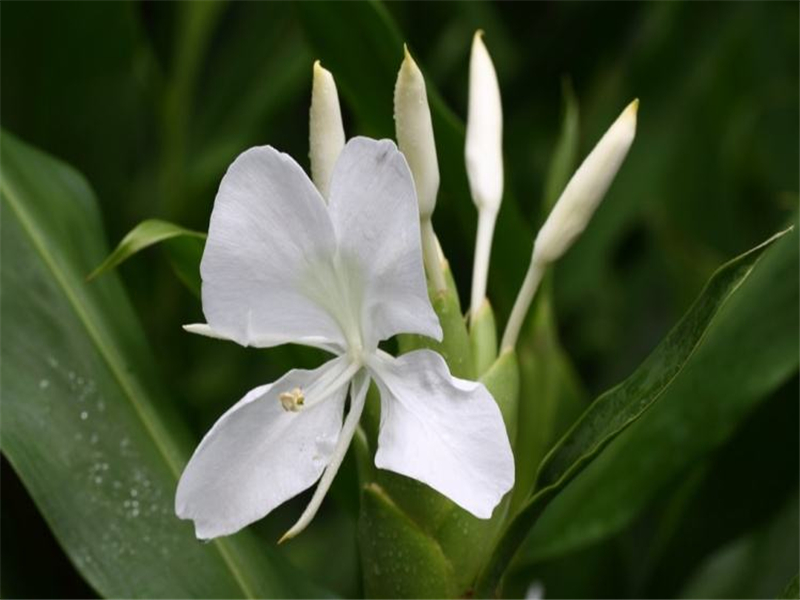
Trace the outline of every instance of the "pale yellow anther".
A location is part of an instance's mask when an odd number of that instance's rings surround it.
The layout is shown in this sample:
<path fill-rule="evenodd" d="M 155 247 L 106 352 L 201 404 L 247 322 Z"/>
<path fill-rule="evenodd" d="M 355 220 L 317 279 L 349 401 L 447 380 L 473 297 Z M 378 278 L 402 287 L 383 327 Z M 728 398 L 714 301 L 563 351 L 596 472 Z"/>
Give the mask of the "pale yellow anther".
<path fill-rule="evenodd" d="M 300 388 L 295 388 L 288 392 L 279 393 L 279 399 L 284 410 L 291 412 L 299 412 L 302 407 L 303 407 L 305 399 L 303 392 Z"/>

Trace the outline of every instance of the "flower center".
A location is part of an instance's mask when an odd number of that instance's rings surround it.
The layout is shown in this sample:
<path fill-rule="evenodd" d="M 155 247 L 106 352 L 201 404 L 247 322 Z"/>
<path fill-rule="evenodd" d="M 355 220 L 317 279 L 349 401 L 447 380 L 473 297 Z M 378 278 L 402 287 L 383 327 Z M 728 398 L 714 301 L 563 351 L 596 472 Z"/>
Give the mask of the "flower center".
<path fill-rule="evenodd" d="M 325 400 L 349 383 L 352 378 L 362 368 L 364 361 L 360 355 L 357 359 L 344 360 L 340 359 L 334 359 L 338 364 L 325 372 L 321 377 L 313 382 L 304 391 L 301 387 L 296 387 L 278 394 L 278 399 L 285 412 L 299 412 L 303 409 L 309 408 Z"/>
<path fill-rule="evenodd" d="M 299 412 L 305 401 L 305 397 L 302 390 L 298 387 L 297 387 L 288 392 L 280 393 L 278 397 L 284 410 L 288 412 Z"/>

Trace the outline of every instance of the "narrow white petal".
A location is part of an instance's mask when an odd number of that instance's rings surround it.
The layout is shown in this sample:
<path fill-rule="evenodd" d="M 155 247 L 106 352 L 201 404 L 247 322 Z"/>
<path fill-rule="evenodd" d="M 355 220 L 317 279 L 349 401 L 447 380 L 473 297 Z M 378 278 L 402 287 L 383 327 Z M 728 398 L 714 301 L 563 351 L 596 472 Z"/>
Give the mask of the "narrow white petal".
<path fill-rule="evenodd" d="M 348 379 L 341 380 L 351 372 L 346 357 L 339 357 L 314 370 L 293 370 L 274 383 L 254 389 L 222 416 L 204 438 L 186 467 L 178 485 L 175 503 L 176 514 L 181 518 L 194 520 L 196 534 L 199 539 L 208 539 L 231 534 L 266 515 L 277 506 L 311 486 L 319 477 L 331 459 L 341 428 Z M 282 406 L 279 395 L 297 388 L 306 391 L 305 406 L 297 412 L 287 412 Z"/>
<path fill-rule="evenodd" d="M 293 538 L 307 527 L 316 514 L 336 475 L 346 454 L 362 413 L 370 381 L 369 375 L 365 370 L 353 377 L 351 388 L 351 401 L 349 410 L 337 442 L 336 447 L 309 503 L 299 519 L 282 537 L 280 542 Z"/>
<path fill-rule="evenodd" d="M 221 183 L 210 222 L 208 237 L 201 264 L 203 309 L 208 323 L 217 334 L 243 345 L 269 346 L 289 342 L 303 343 L 307 339 L 323 339 L 329 344 L 344 347 L 344 336 L 336 316 L 317 299 L 328 294 L 319 281 L 332 276 L 332 260 L 336 246 L 334 231 L 323 200 L 300 166 L 290 157 L 268 146 L 250 149 L 239 156 L 229 168 Z"/>
<path fill-rule="evenodd" d="M 468 177 L 473 199 L 479 209 L 486 207 L 498 212 L 503 192 L 502 123 L 502 111 L 499 87 L 494 67 L 491 59 L 482 39 L 483 33 L 478 30 L 473 39 L 470 63 L 468 113 L 465 156 Z"/>
<path fill-rule="evenodd" d="M 198 335 L 215 339 L 228 340 L 228 338 L 214 331 L 208 324 L 202 323 L 185 324 L 181 327 L 186 331 Z"/>
<path fill-rule="evenodd" d="M 483 384 L 452 377 L 443 358 L 433 351 L 421 350 L 405 354 L 396 359 L 383 353 L 370 362 L 370 366 L 381 393 L 381 422 L 375 463 L 377 467 L 394 471 L 424 482 L 479 518 L 489 518 L 502 497 L 514 486 L 514 459 L 500 410 L 491 395 Z"/>
<path fill-rule="evenodd" d="M 336 161 L 345 144 L 345 137 L 336 85 L 332 74 L 321 66 L 320 61 L 315 61 L 313 71 L 312 96 L 309 119 L 310 166 L 313 180 L 323 197 L 327 199 L 330 185 L 330 181 Z"/>
<path fill-rule="evenodd" d="M 534 260 L 547 264 L 559 258 L 566 251 L 585 228 L 612 182 L 626 156 L 635 136 L 637 118 L 638 100 L 634 100 L 627 107 L 600 140 L 570 180 L 537 236 L 533 254 Z"/>
<path fill-rule="evenodd" d="M 341 279 L 348 282 L 348 289 L 364 291 L 361 297 L 350 296 L 349 301 L 359 312 L 365 347 L 374 347 L 379 341 L 400 333 L 417 333 L 441 340 L 441 328 L 429 300 L 423 271 L 418 206 L 412 177 L 404 158 L 391 141 L 355 137 L 347 143 L 336 166 L 331 184 L 329 210 L 338 242 Z"/>
<path fill-rule="evenodd" d="M 292 340 L 302 345 L 319 348 L 330 352 L 334 354 L 343 354 L 346 349 L 338 344 L 332 343 L 328 340 L 322 337 L 316 336 L 305 336 Z M 181 327 L 186 331 L 198 335 L 215 339 L 230 341 L 235 341 L 213 330 L 208 324 L 202 323 L 185 324 Z M 255 347 L 266 347 L 273 346 L 285 343 L 284 336 L 267 337 L 259 338 L 252 341 L 251 345 Z"/>
<path fill-rule="evenodd" d="M 394 114 L 398 146 L 407 161 L 413 177 L 417 194 L 421 219 L 429 219 L 434 210 L 440 181 L 439 169 L 430 110 L 428 102 L 424 77 L 405 46 L 405 56 L 397 78 L 394 94 Z"/>

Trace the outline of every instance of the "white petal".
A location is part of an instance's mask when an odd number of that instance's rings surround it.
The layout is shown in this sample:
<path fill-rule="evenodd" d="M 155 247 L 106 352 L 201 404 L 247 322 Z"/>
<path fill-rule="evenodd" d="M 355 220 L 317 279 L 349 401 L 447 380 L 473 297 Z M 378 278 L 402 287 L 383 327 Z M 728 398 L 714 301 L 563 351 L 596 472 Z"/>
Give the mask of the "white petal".
<path fill-rule="evenodd" d="M 341 428 L 346 391 L 352 372 L 345 357 L 339 357 L 312 371 L 292 370 L 273 384 L 254 389 L 222 416 L 204 438 L 186 467 L 178 485 L 175 504 L 176 513 L 180 518 L 194 520 L 197 538 L 207 539 L 230 534 L 263 517 L 280 504 L 311 486 L 319 478 L 332 456 Z M 282 406 L 278 395 L 296 388 L 306 391 L 305 406 L 297 412 L 287 412 Z"/>
<path fill-rule="evenodd" d="M 315 61 L 313 71 L 312 96 L 309 119 L 309 129 L 310 163 L 313 180 L 323 197 L 327 199 L 331 175 L 339 155 L 345 143 L 345 138 L 338 95 L 336 85 L 332 74 L 321 66 L 320 61 Z"/>
<path fill-rule="evenodd" d="M 288 342 L 305 343 L 309 338 L 324 339 L 327 344 L 344 346 L 344 338 L 336 319 L 319 302 L 319 281 L 331 276 L 336 241 L 323 199 L 304 172 L 291 157 L 266 146 L 250 149 L 239 156 L 229 168 L 221 183 L 211 218 L 206 246 L 201 264 L 203 309 L 209 325 L 219 335 L 245 345 L 270 346 Z"/>
<path fill-rule="evenodd" d="M 433 351 L 421 350 L 405 354 L 396 359 L 382 352 L 370 365 L 381 392 L 381 423 L 375 463 L 378 468 L 388 469 L 424 482 L 479 518 L 489 518 L 494 508 L 514 484 L 514 460 L 509 441 L 499 408 L 483 384 L 452 377 L 443 358 Z"/>
<path fill-rule="evenodd" d="M 324 338 L 317 336 L 308 336 L 293 340 L 303 345 L 315 347 L 323 349 L 335 354 L 343 354 L 342 349 L 339 345 L 333 344 Z M 214 330 L 208 324 L 202 323 L 187 324 L 182 326 L 185 331 L 198 335 L 215 339 L 230 341 L 234 341 Z M 271 336 L 254 340 L 252 345 L 256 347 L 265 347 L 272 346 L 284 343 L 282 337 Z"/>
<path fill-rule="evenodd" d="M 347 143 L 335 168 L 331 184 L 329 209 L 339 246 L 340 265 L 352 289 L 363 288 L 363 296 L 351 301 L 360 304 L 361 326 L 366 338 L 364 342 L 368 347 L 399 333 L 418 333 L 441 340 L 441 327 L 429 301 L 423 270 L 418 209 L 412 176 L 404 158 L 391 141 L 355 137 Z"/>
<path fill-rule="evenodd" d="M 354 377 L 351 384 L 351 400 L 350 407 L 334 451 L 322 477 L 309 503 L 299 519 L 282 537 L 280 541 L 291 539 L 305 529 L 315 516 L 345 457 L 358 424 L 364 405 L 370 381 L 368 373 L 363 370 Z"/>
<path fill-rule="evenodd" d="M 483 31 L 477 31 L 473 39 L 470 63 L 469 90 L 465 153 L 467 173 L 473 199 L 479 209 L 485 208 L 497 212 L 501 203 L 504 182 L 502 148 L 502 109 L 498 82 L 492 61 L 482 39 Z"/>

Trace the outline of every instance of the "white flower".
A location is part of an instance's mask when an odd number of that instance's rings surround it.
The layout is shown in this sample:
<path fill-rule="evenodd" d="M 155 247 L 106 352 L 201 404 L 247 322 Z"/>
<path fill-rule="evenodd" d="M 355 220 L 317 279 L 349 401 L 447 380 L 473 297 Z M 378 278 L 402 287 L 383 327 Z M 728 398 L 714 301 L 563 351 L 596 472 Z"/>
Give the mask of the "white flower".
<path fill-rule="evenodd" d="M 328 205 L 296 161 L 268 146 L 250 149 L 236 159 L 223 179 L 216 199 L 201 267 L 203 306 L 208 325 L 187 326 L 191 331 L 234 341 L 245 346 L 267 347 L 290 342 L 323 348 L 337 356 L 315 370 L 292 370 L 275 383 L 255 388 L 220 418 L 198 447 L 182 475 L 176 495 L 176 514 L 194 521 L 197 537 L 204 539 L 230 534 L 268 514 L 275 507 L 321 480 L 307 509 L 285 537 L 293 537 L 310 522 L 342 461 L 361 414 L 371 378 L 381 392 L 381 421 L 375 465 L 425 482 L 479 518 L 487 518 L 514 481 L 513 455 L 498 407 L 484 385 L 452 377 L 442 357 L 429 350 L 414 351 L 396 358 L 380 350 L 377 343 L 399 333 L 416 333 L 440 339 L 443 333 L 427 296 L 421 258 L 418 210 L 413 181 L 405 160 L 392 142 L 355 138 L 345 146 L 332 174 Z M 351 399 L 347 416 L 342 420 L 348 391 Z"/>

